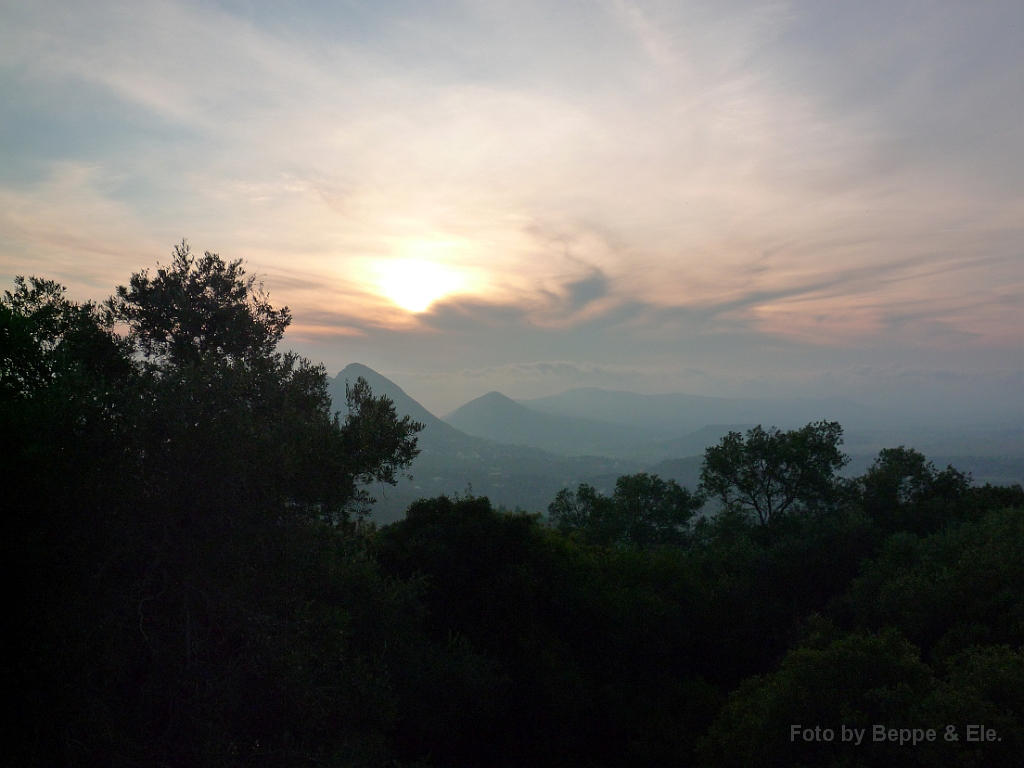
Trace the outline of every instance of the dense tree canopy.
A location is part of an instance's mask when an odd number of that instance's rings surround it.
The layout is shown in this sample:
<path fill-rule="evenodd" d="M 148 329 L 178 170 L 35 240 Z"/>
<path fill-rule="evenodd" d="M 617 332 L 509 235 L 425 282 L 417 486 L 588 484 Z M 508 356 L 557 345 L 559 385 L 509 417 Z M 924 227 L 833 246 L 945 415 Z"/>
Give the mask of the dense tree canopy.
<path fill-rule="evenodd" d="M 275 310 L 240 266 L 210 254 L 196 261 L 183 245 L 154 279 L 142 272 L 104 306 L 72 303 L 52 280 L 20 279 L 0 300 L 0 426 L 7 562 L 15 564 L 15 668 L 10 672 L 25 741 L 17 759 L 98 764 L 209 764 L 215 754 L 249 763 L 329 756 L 339 748 L 370 757 L 381 750 L 393 696 L 382 674 L 372 671 L 374 621 L 402 616 L 401 595 L 358 550 L 345 523 L 365 481 L 391 483 L 416 455 L 416 423 L 397 417 L 391 403 L 357 382 L 343 416 L 332 414 L 323 367 L 275 349 L 290 319 L 286 310 Z M 340 645 L 332 640 L 360 625 L 365 627 Z M 343 695 L 331 692 L 343 678 L 352 682 Z"/>
<path fill-rule="evenodd" d="M 10 599 L 4 669 L 9 699 L 7 762 L 13 765 L 553 767 L 792 765 L 819 768 L 887 766 L 1017 766 L 1024 746 L 1024 526 L 1024 489 L 977 486 L 951 466 L 943 471 L 906 446 L 882 451 L 865 475 L 843 482 L 840 425 L 820 421 L 798 430 L 733 432 L 705 453 L 700 493 L 647 473 L 622 476 L 608 497 L 589 484 L 557 494 L 548 515 L 496 511 L 485 497 L 419 499 L 402 520 L 379 530 L 364 518 L 373 484 L 394 482 L 416 457 L 416 425 L 360 380 L 348 390 L 345 411 L 333 413 L 323 368 L 277 347 L 290 319 L 241 268 L 210 253 L 195 259 L 183 243 L 169 266 L 138 273 L 105 304 L 72 302 L 52 280 L 19 278 L 0 298 L 0 498 Z M 879 722 L 905 729 L 985 724 L 999 739 L 904 745 L 792 740 L 791 726 L 870 728 Z M 707 492 L 725 507 L 695 519 Z"/>
<path fill-rule="evenodd" d="M 54 385 L 67 383 L 76 378 L 82 383 L 91 378 L 105 379 L 109 383 L 124 380 L 132 371 L 127 344 L 113 333 L 113 319 L 110 313 L 91 303 L 77 304 L 65 298 L 65 289 L 56 282 L 43 279 L 17 277 L 14 291 L 5 291 L 0 300 L 0 390 L 1 397 L 27 399 Z"/>
<path fill-rule="evenodd" d="M 575 492 L 563 488 L 547 509 L 551 523 L 563 532 L 576 531 L 591 543 L 645 547 L 684 544 L 689 537 L 691 519 L 705 502 L 701 494 L 694 494 L 671 479 L 665 480 L 646 472 L 618 477 L 612 496 L 607 497 L 588 484 L 580 484 Z"/>
<path fill-rule="evenodd" d="M 866 513 L 888 531 L 909 530 L 919 534 L 925 534 L 935 531 L 948 521 L 957 508 L 963 507 L 971 485 L 970 477 L 950 466 L 941 472 L 918 451 L 901 446 L 896 448 L 883 449 L 859 482 Z"/>
<path fill-rule="evenodd" d="M 1024 713 L 1024 653 L 1005 646 L 972 648 L 944 664 L 938 671 L 921 660 L 919 649 L 891 630 L 875 635 L 858 632 L 849 634 L 825 633 L 813 637 L 788 653 L 777 670 L 762 678 L 750 678 L 731 697 L 700 747 L 704 765 L 716 768 L 758 766 L 783 768 L 795 765 L 834 767 L 852 765 L 867 768 L 886 768 L 893 765 L 943 768 L 976 764 L 1009 768 L 1018 764 L 1022 740 L 1021 717 Z M 967 725 L 984 721 L 998 736 L 990 743 L 968 742 Z M 897 742 L 878 738 L 875 728 L 881 724 L 885 733 L 895 729 Z M 957 730 L 957 741 L 945 739 L 949 724 Z"/>

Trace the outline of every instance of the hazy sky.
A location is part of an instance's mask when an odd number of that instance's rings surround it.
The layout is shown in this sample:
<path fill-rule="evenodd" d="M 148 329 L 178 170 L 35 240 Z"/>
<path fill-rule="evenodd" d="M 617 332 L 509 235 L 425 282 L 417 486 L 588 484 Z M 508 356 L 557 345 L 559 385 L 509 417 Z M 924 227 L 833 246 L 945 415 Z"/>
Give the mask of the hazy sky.
<path fill-rule="evenodd" d="M 389 375 L 439 415 L 493 388 L 515 397 L 547 395 L 574 385 L 731 395 L 848 395 L 869 402 L 954 416 L 963 403 L 1024 413 L 1024 2 L 630 2 L 619 0 L 412 2 L 195 2 L 7 0 L 0 4 L 0 280 L 30 273 L 60 279 L 76 298 L 104 298 L 134 271 L 168 260 L 175 241 L 247 261 L 295 317 L 288 344 L 335 370 L 356 360 Z"/>

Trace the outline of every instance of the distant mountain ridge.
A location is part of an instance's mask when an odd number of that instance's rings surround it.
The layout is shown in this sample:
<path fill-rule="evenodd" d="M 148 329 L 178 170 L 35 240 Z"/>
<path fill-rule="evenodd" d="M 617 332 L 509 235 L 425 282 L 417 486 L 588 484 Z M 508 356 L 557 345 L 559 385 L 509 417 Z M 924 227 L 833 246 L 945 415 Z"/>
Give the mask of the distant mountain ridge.
<path fill-rule="evenodd" d="M 362 364 L 350 364 L 327 384 L 335 409 L 345 412 L 345 385 L 363 376 L 375 394 L 388 396 L 398 412 L 426 425 L 418 437 L 421 453 L 397 487 L 368 488 L 379 500 L 373 518 L 382 523 L 400 518 L 415 498 L 464 493 L 470 485 L 475 494 L 489 496 L 494 504 L 543 512 L 559 490 L 587 482 L 608 494 L 618 476 L 646 470 L 694 488 L 697 482 L 703 451 L 731 431 L 744 432 L 755 424 L 791 429 L 819 419 L 835 420 L 847 427 L 843 410 L 858 411 L 858 404 L 840 399 L 783 401 L 717 398 L 678 394 L 651 395 L 587 388 L 567 391 L 549 398 L 515 401 L 497 392 L 488 393 L 439 419 L 392 381 Z M 891 427 L 847 431 L 846 451 L 853 457 L 848 473 L 863 473 L 880 448 L 903 444 L 920 449 L 942 467 L 947 461 L 962 470 L 973 472 L 976 482 L 1024 482 L 1022 430 L 1015 428 L 958 430 Z"/>
<path fill-rule="evenodd" d="M 516 401 L 529 408 L 550 414 L 595 419 L 627 425 L 668 436 L 692 432 L 716 424 L 759 424 L 784 428 L 793 428 L 818 420 L 838 421 L 848 425 L 865 423 L 872 420 L 871 412 L 855 401 L 845 398 L 812 399 L 726 398 L 678 393 L 647 395 L 631 392 L 588 387 L 567 390 L 554 396 Z"/>
<path fill-rule="evenodd" d="M 722 438 L 732 432 L 744 433 L 755 425 L 751 423 L 744 424 L 712 424 L 678 438 L 670 439 L 659 444 L 661 451 L 671 457 L 690 457 L 700 455 L 702 456 L 706 448 L 719 444 Z"/>
<path fill-rule="evenodd" d="M 536 410 L 526 404 L 532 401 L 515 401 L 495 390 L 467 403 L 444 417 L 443 421 L 470 435 L 506 444 L 530 446 L 567 456 L 600 456 L 651 461 L 702 454 L 707 447 L 718 443 L 720 439 L 731 431 L 744 431 L 752 427 L 754 423 L 710 424 L 696 430 L 665 440 L 666 431 L 640 428 L 621 423 Z"/>
<path fill-rule="evenodd" d="M 437 431 L 447 431 L 449 426 L 432 414 L 418 402 L 410 396 L 395 383 L 368 367 L 358 363 L 348 364 L 335 378 L 329 380 L 328 391 L 332 398 L 333 405 L 336 410 L 345 410 L 345 387 L 354 385 L 359 377 L 364 378 L 370 386 L 375 396 L 385 395 L 393 401 L 397 412 L 401 415 L 409 415 L 413 420 L 418 421 Z"/>
<path fill-rule="evenodd" d="M 466 404 L 444 417 L 444 421 L 468 434 L 507 444 L 532 446 L 563 455 L 620 456 L 636 452 L 650 442 L 650 436 L 643 431 L 632 427 L 593 419 L 545 413 L 527 407 L 498 392 L 490 392 Z"/>
<path fill-rule="evenodd" d="M 619 475 L 639 471 L 643 465 L 636 462 L 598 457 L 562 457 L 533 447 L 503 444 L 469 435 L 437 418 L 390 380 L 364 365 L 350 364 L 327 383 L 334 409 L 345 412 L 345 383 L 352 385 L 360 376 L 367 380 L 375 396 L 385 395 L 391 399 L 399 416 L 407 415 L 426 426 L 418 436 L 418 447 L 422 450 L 409 471 L 413 477 L 402 478 L 396 487 L 367 488 L 379 500 L 374 509 L 374 519 L 381 523 L 399 519 L 412 501 L 418 498 L 464 493 L 470 485 L 474 494 L 488 496 L 495 505 L 518 506 L 534 512 L 544 511 L 560 489 L 587 482 L 603 488 L 610 487 Z"/>

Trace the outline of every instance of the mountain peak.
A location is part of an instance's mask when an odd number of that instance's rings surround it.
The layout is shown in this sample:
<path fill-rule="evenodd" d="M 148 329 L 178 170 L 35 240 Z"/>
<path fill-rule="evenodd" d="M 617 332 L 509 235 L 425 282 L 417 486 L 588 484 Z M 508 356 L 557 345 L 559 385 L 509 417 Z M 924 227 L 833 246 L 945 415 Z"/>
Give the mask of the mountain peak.
<path fill-rule="evenodd" d="M 531 446 L 562 455 L 606 455 L 610 450 L 635 448 L 642 440 L 640 435 L 630 428 L 594 419 L 577 418 L 539 412 L 496 391 L 492 391 L 469 402 L 444 417 L 444 421 L 467 434 L 505 444 Z"/>
<path fill-rule="evenodd" d="M 343 370 L 339 372 L 338 376 L 342 376 L 343 374 L 347 377 L 352 376 L 366 376 L 368 373 L 370 376 L 384 378 L 382 375 L 365 365 L 358 363 L 349 363 Z"/>
<path fill-rule="evenodd" d="M 454 411 L 443 417 L 444 421 L 452 424 L 456 424 L 468 418 L 472 419 L 481 417 L 492 419 L 500 414 L 504 416 L 511 415 L 520 415 L 528 412 L 527 408 L 497 391 L 491 391 L 464 404 Z"/>
<path fill-rule="evenodd" d="M 471 402 L 512 404 L 517 405 L 516 401 L 497 391 L 491 391 Z"/>
<path fill-rule="evenodd" d="M 413 420 L 421 422 L 428 426 L 436 426 L 443 423 L 392 381 L 367 366 L 357 363 L 350 363 L 333 378 L 329 380 L 328 389 L 335 410 L 342 410 L 345 405 L 345 387 L 354 385 L 359 377 L 366 380 L 375 396 L 385 395 L 392 400 L 399 416 L 409 415 Z"/>

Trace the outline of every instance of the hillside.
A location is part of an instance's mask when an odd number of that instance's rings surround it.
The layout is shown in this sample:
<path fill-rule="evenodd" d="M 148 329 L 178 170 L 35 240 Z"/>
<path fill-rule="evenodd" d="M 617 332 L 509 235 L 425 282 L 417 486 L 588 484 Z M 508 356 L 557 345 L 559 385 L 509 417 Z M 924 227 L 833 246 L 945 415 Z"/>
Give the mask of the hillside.
<path fill-rule="evenodd" d="M 680 394 L 650 395 L 594 389 L 571 390 L 553 397 L 517 402 L 495 391 L 470 402 L 440 420 L 392 381 L 362 364 L 350 364 L 328 383 L 334 406 L 344 411 L 345 382 L 353 383 L 362 375 L 376 394 L 390 397 L 400 415 L 408 415 L 426 426 L 419 436 L 420 454 L 396 487 L 368 488 L 378 501 L 372 517 L 382 523 L 402 518 L 409 504 L 421 497 L 462 494 L 470 487 L 474 494 L 488 496 L 495 505 L 543 513 L 559 490 L 587 482 L 608 493 L 619 475 L 646 470 L 695 488 L 703 451 L 730 431 L 744 431 L 755 423 L 797 425 L 807 422 L 817 407 L 821 419 L 829 416 L 828 403 L 838 411 L 851 404 L 846 401 L 784 401 L 713 398 Z M 948 463 L 972 474 L 977 482 L 1022 482 L 1024 475 L 1016 445 L 1019 430 L 1005 430 L 996 456 L 985 456 L 981 450 L 993 431 L 929 432 L 928 452 L 941 467 Z M 848 433 L 846 448 L 853 461 L 844 474 L 864 472 L 882 445 L 917 444 L 915 432 L 895 429 L 881 433 L 869 429 Z M 957 456 L 949 448 L 974 449 Z"/>
<path fill-rule="evenodd" d="M 455 431 L 431 413 L 396 384 L 365 365 L 353 363 L 348 365 L 335 377 L 329 380 L 328 390 L 335 409 L 344 410 L 346 384 L 353 385 L 360 376 L 367 381 L 376 396 L 385 395 L 392 400 L 399 415 L 408 415 L 414 420 L 423 423 L 430 429 L 431 439 L 435 439 L 442 434 L 448 439 L 457 439 Z"/>
<path fill-rule="evenodd" d="M 651 436 L 643 431 L 630 426 L 593 419 L 559 415 L 537 411 L 513 400 L 498 392 L 490 392 L 466 404 L 444 417 L 444 421 L 468 434 L 507 444 L 537 447 L 560 455 L 620 457 L 637 454 L 651 449 Z"/>
<path fill-rule="evenodd" d="M 368 381 L 375 395 L 387 395 L 394 402 L 398 415 L 407 415 L 425 424 L 418 443 L 421 452 L 409 470 L 411 477 L 404 477 L 396 487 L 379 487 L 367 489 L 378 499 L 373 516 L 380 524 L 400 519 L 411 502 L 422 497 L 463 494 L 470 485 L 474 494 L 488 496 L 494 504 L 538 512 L 544 511 L 560 489 L 574 486 L 581 482 L 590 482 L 603 487 L 620 475 L 640 471 L 644 466 L 639 462 L 590 456 L 576 457 L 559 456 L 537 448 L 503 444 L 469 435 L 433 415 L 392 381 L 363 365 L 350 364 L 328 383 L 335 409 L 344 410 L 345 382 L 353 383 L 360 375 Z"/>

